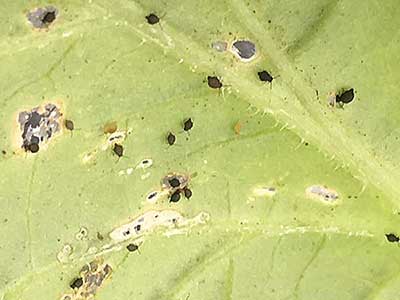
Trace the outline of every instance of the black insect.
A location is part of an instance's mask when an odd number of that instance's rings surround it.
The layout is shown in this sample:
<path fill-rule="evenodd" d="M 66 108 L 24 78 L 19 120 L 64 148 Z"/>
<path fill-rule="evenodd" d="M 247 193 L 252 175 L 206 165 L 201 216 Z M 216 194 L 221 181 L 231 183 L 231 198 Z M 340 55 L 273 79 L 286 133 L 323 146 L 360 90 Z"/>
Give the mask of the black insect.
<path fill-rule="evenodd" d="M 208 76 L 207 78 L 207 82 L 209 87 L 214 89 L 218 89 L 222 88 L 223 84 L 221 82 L 218 77 L 214 76 Z"/>
<path fill-rule="evenodd" d="M 139 249 L 139 246 L 135 244 L 131 243 L 126 246 L 128 247 L 126 247 L 129 252 L 133 252 Z"/>
<path fill-rule="evenodd" d="M 260 80 L 260 81 L 267 82 L 271 83 L 274 78 L 270 75 L 270 73 L 265 70 L 258 72 L 258 76 Z"/>
<path fill-rule="evenodd" d="M 145 17 L 148 23 L 148 24 L 153 25 L 159 23 L 160 19 L 156 14 L 152 13 L 151 13 Z"/>
<path fill-rule="evenodd" d="M 173 133 L 169 132 L 169 134 L 167 136 L 167 141 L 169 145 L 173 145 L 176 141 L 176 137 Z"/>
<path fill-rule="evenodd" d="M 72 120 L 65 120 L 64 123 L 65 126 L 68 130 L 73 131 L 74 129 L 74 124 Z"/>
<path fill-rule="evenodd" d="M 336 102 L 339 103 L 346 104 L 352 102 L 354 98 L 354 89 L 352 88 L 350 89 L 345 91 L 339 95 L 336 95 Z"/>
<path fill-rule="evenodd" d="M 169 180 L 169 182 L 170 186 L 174 188 L 179 187 L 180 183 L 179 179 L 175 178 L 173 178 Z"/>
<path fill-rule="evenodd" d="M 28 145 L 26 149 L 32 153 L 37 153 L 39 150 L 39 145 L 36 143 L 32 143 Z"/>
<path fill-rule="evenodd" d="M 74 288 L 79 289 L 83 284 L 83 279 L 80 277 L 79 277 L 75 279 L 71 282 L 70 286 L 72 289 L 76 289 Z"/>
<path fill-rule="evenodd" d="M 177 191 L 176 191 L 172 194 L 170 198 L 170 202 L 177 202 L 179 201 L 181 197 L 180 192 L 178 189 Z"/>
<path fill-rule="evenodd" d="M 49 24 L 53 22 L 56 18 L 56 12 L 54 11 L 50 11 L 52 12 L 47 12 L 43 17 L 42 22 L 46 24 Z"/>
<path fill-rule="evenodd" d="M 192 191 L 188 188 L 186 186 L 183 190 L 184 194 L 187 199 L 190 199 L 192 195 Z"/>
<path fill-rule="evenodd" d="M 118 144 L 114 144 L 113 151 L 118 157 L 122 157 L 123 155 L 124 150 L 122 145 Z"/>
<path fill-rule="evenodd" d="M 400 238 L 394 234 L 392 233 L 388 234 L 385 234 L 386 237 L 389 242 L 399 242 L 400 240 Z"/>
<path fill-rule="evenodd" d="M 184 131 L 188 131 L 192 129 L 193 125 L 193 122 L 191 118 L 190 118 L 183 122 L 184 128 L 183 127 Z"/>

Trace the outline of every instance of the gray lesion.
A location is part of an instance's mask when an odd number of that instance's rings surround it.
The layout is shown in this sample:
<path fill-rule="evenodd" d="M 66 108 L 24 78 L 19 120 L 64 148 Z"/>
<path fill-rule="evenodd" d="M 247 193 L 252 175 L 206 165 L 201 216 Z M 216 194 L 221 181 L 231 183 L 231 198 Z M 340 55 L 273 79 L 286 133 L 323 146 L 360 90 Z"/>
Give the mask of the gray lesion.
<path fill-rule="evenodd" d="M 33 26 L 35 28 L 43 29 L 48 28 L 50 24 L 54 22 L 58 15 L 59 14 L 58 9 L 53 6 L 45 6 L 47 7 L 43 7 L 37 8 L 28 12 L 26 16 L 28 20 Z"/>
<path fill-rule="evenodd" d="M 36 107 L 29 111 L 23 111 L 19 113 L 18 118 L 18 122 L 20 127 L 21 133 L 22 142 L 21 147 L 27 151 L 36 152 L 39 150 L 39 146 L 43 143 L 47 142 L 56 133 L 60 131 L 61 127 L 60 121 L 61 113 L 59 108 L 55 104 L 47 103 L 42 110 L 40 107 Z"/>
<path fill-rule="evenodd" d="M 232 45 L 232 52 L 236 54 L 239 58 L 245 61 L 247 61 L 251 60 L 255 57 L 256 53 L 256 47 L 254 43 L 248 40 L 236 40 Z"/>
<path fill-rule="evenodd" d="M 113 270 L 109 264 L 103 262 L 103 258 L 98 258 L 84 265 L 79 273 L 80 282 L 79 286 L 71 286 L 72 293 L 63 295 L 61 299 L 64 300 L 78 300 L 93 299 L 97 292 L 99 288 L 103 285 L 105 280 L 109 278 Z"/>

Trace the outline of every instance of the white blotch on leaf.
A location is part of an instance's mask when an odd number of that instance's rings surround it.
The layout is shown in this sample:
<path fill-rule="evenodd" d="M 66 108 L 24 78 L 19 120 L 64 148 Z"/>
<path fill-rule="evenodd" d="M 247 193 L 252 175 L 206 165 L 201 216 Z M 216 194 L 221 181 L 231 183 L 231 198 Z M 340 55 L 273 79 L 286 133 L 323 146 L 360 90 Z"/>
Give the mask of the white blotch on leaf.
<path fill-rule="evenodd" d="M 336 202 L 337 201 L 339 197 L 338 193 L 334 190 L 330 189 L 325 186 L 319 185 L 315 185 L 308 187 L 306 190 L 306 194 L 311 197 L 322 201 L 325 203 L 332 204 Z"/>
<path fill-rule="evenodd" d="M 109 236 L 115 242 L 120 242 L 143 235 L 145 233 L 151 232 L 160 227 L 165 227 L 169 229 L 174 229 L 182 227 L 190 227 L 199 224 L 203 224 L 209 220 L 209 215 L 205 213 L 201 213 L 197 216 L 191 219 L 184 218 L 179 212 L 172 210 L 159 210 L 161 211 L 151 210 L 135 218 L 133 221 L 118 227 L 111 232 Z"/>
<path fill-rule="evenodd" d="M 75 237 L 77 240 L 81 241 L 87 238 L 88 234 L 88 232 L 87 228 L 83 227 L 82 226 L 76 234 Z"/>
<path fill-rule="evenodd" d="M 253 195 L 257 197 L 271 197 L 276 194 L 277 191 L 275 187 L 257 187 L 253 189 Z"/>
<path fill-rule="evenodd" d="M 63 245 L 62 249 L 58 252 L 57 256 L 57 260 L 61 263 L 67 263 L 70 259 L 71 253 L 72 255 L 73 250 L 72 246 L 68 244 L 64 244 L 66 245 Z"/>

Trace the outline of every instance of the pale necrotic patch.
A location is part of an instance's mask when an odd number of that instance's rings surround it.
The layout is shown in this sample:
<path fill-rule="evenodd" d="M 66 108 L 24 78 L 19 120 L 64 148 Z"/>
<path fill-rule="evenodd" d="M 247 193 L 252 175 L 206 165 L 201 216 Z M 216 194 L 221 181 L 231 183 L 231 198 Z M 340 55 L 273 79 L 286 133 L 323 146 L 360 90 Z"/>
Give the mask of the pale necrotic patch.
<path fill-rule="evenodd" d="M 123 225 L 113 230 L 110 234 L 110 238 L 114 241 L 124 241 L 133 237 L 137 237 L 143 234 L 143 233 L 151 231 L 157 227 L 162 226 L 166 227 L 173 226 L 177 223 L 182 219 L 182 215 L 175 211 L 171 210 L 157 211 L 153 210 L 145 213 L 139 216 L 131 222 Z"/>
<path fill-rule="evenodd" d="M 98 258 L 84 265 L 81 270 L 78 277 L 74 278 L 70 286 L 72 290 L 72 293 L 63 295 L 61 299 L 79 300 L 94 299 L 95 296 L 98 290 L 110 276 L 112 272 L 112 268 L 110 264 L 104 263 L 103 259 Z"/>
<path fill-rule="evenodd" d="M 88 235 L 88 231 L 86 227 L 81 227 L 77 233 L 76 232 L 75 238 L 80 241 L 87 239 Z"/>
<path fill-rule="evenodd" d="M 311 197 L 314 198 L 318 199 L 324 202 L 325 203 L 332 204 L 336 203 L 339 198 L 339 196 L 337 192 L 324 186 L 320 185 L 315 185 L 308 187 L 306 190 L 306 194 Z"/>
<path fill-rule="evenodd" d="M 223 41 L 214 41 L 216 42 L 212 42 L 211 47 L 217 51 L 219 52 L 223 52 L 227 50 L 228 44 L 227 42 Z"/>
<path fill-rule="evenodd" d="M 250 41 L 246 40 L 238 40 L 232 43 L 231 52 L 237 56 L 241 61 L 248 62 L 252 60 L 256 57 L 256 47 L 254 43 Z"/>
<path fill-rule="evenodd" d="M 129 239 L 138 237 L 146 233 L 149 233 L 160 227 L 164 227 L 171 230 L 179 229 L 186 230 L 195 225 L 203 224 L 209 220 L 209 215 L 206 213 L 201 213 L 197 216 L 191 219 L 187 219 L 178 212 L 173 210 L 159 210 L 161 211 L 151 210 L 137 217 L 131 222 L 118 227 L 111 232 L 109 236 L 116 243 L 128 240 Z"/>
<path fill-rule="evenodd" d="M 28 12 L 26 16 L 28 20 L 32 25 L 35 28 L 41 29 L 48 28 L 50 24 L 52 24 L 56 19 L 59 13 L 57 9 L 58 8 L 56 8 L 52 6 L 45 6 L 47 7 L 37 8 L 29 12 Z"/>
<path fill-rule="evenodd" d="M 56 133 L 60 131 L 60 119 L 61 115 L 60 109 L 55 105 L 50 103 L 42 107 L 38 107 L 34 108 L 30 111 L 24 111 L 19 113 L 18 118 L 18 122 L 20 126 L 22 142 L 21 147 L 33 153 L 39 151 L 40 145 L 50 140 Z"/>
<path fill-rule="evenodd" d="M 271 197 L 276 194 L 277 191 L 275 187 L 271 187 L 266 186 L 262 187 L 257 187 L 253 189 L 253 195 L 257 197 Z"/>
<path fill-rule="evenodd" d="M 70 244 L 67 244 L 63 245 L 62 249 L 58 252 L 57 256 L 57 260 L 61 263 L 65 263 L 69 262 L 70 259 L 72 254 L 73 250 L 72 246 Z"/>

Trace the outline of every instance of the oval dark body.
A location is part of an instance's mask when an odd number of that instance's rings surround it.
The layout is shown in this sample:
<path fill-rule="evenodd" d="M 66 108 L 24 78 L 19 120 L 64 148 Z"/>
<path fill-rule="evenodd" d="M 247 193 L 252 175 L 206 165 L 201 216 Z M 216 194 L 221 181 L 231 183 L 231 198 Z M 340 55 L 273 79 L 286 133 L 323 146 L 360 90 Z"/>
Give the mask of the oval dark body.
<path fill-rule="evenodd" d="M 218 77 L 214 76 L 208 76 L 207 79 L 208 85 L 209 87 L 214 89 L 218 89 L 222 88 L 223 85 L 222 84 Z"/>
<path fill-rule="evenodd" d="M 73 131 L 74 129 L 74 125 L 73 121 L 69 120 L 65 120 L 65 126 L 68 130 Z"/>
<path fill-rule="evenodd" d="M 192 129 L 193 125 L 193 120 L 192 122 L 191 118 L 187 119 L 184 123 L 184 131 L 188 131 Z"/>
<path fill-rule="evenodd" d="M 179 201 L 181 196 L 180 195 L 180 191 L 178 190 L 176 191 L 172 194 L 170 198 L 170 202 L 177 202 Z"/>
<path fill-rule="evenodd" d="M 385 234 L 386 237 L 389 242 L 399 242 L 400 240 L 400 238 L 395 235 L 396 234 L 391 233 L 389 234 Z"/>
<path fill-rule="evenodd" d="M 336 96 L 336 101 L 339 102 L 347 104 L 348 103 L 352 102 L 354 98 L 354 89 L 352 88 L 344 92 L 340 95 Z"/>
<path fill-rule="evenodd" d="M 47 23 L 48 24 L 52 23 L 56 18 L 56 12 L 54 11 L 50 12 L 47 12 L 44 16 L 42 20 L 43 23 Z"/>
<path fill-rule="evenodd" d="M 72 289 L 79 288 L 83 285 L 83 279 L 80 277 L 75 279 L 71 282 L 70 286 Z"/>
<path fill-rule="evenodd" d="M 148 24 L 152 25 L 157 24 L 160 20 L 158 16 L 153 13 L 151 13 L 145 17 L 148 23 Z"/>
<path fill-rule="evenodd" d="M 187 199 L 190 199 L 192 195 L 192 192 L 189 188 L 185 187 L 184 190 L 184 194 Z"/>
<path fill-rule="evenodd" d="M 29 147 L 27 147 L 30 152 L 33 153 L 37 153 L 39 150 L 39 145 L 34 143 L 31 144 L 27 146 Z"/>
<path fill-rule="evenodd" d="M 129 252 L 133 252 L 137 250 L 138 250 L 139 247 L 135 244 L 131 243 L 126 246 L 128 247 L 126 247 Z"/>
<path fill-rule="evenodd" d="M 267 82 L 272 82 L 273 78 L 267 71 L 263 70 L 263 71 L 258 72 L 258 76 L 260 80 L 260 81 Z"/>
<path fill-rule="evenodd" d="M 118 157 L 122 157 L 123 155 L 123 146 L 118 144 L 115 144 L 113 150 L 113 151 Z"/>
<path fill-rule="evenodd" d="M 180 185 L 180 181 L 176 178 L 173 178 L 169 180 L 169 184 L 174 188 L 178 187 Z"/>
<path fill-rule="evenodd" d="M 176 139 L 175 135 L 172 133 L 170 131 L 167 137 L 167 141 L 169 145 L 173 145 L 175 143 Z"/>

